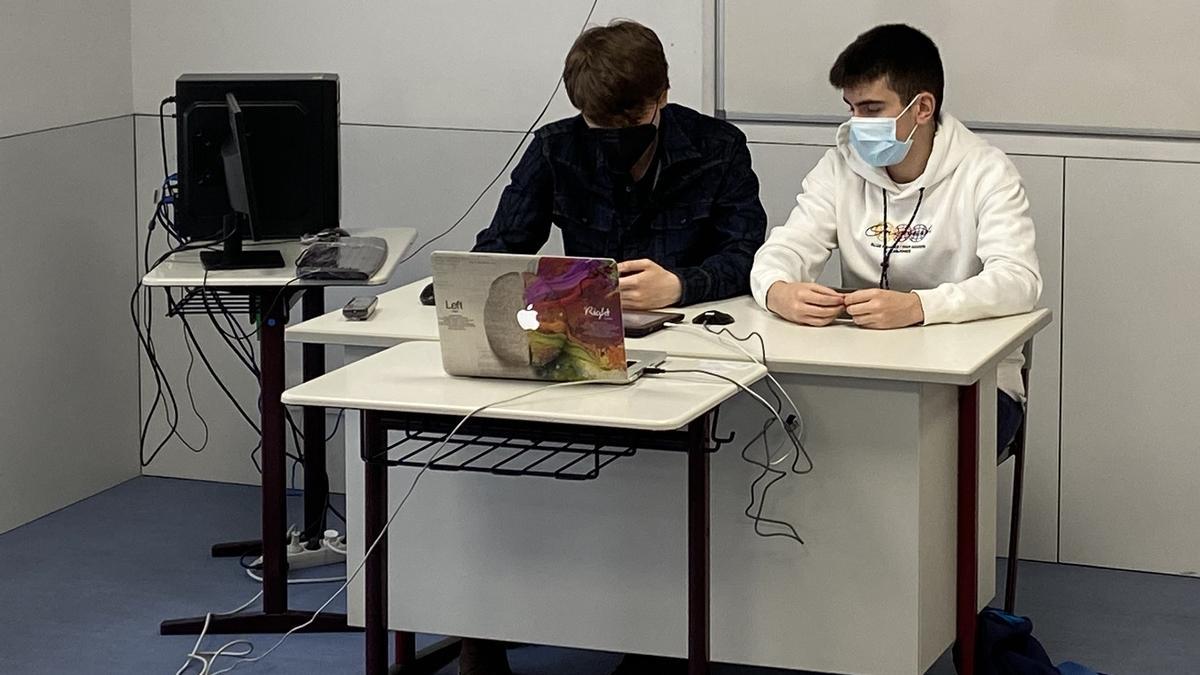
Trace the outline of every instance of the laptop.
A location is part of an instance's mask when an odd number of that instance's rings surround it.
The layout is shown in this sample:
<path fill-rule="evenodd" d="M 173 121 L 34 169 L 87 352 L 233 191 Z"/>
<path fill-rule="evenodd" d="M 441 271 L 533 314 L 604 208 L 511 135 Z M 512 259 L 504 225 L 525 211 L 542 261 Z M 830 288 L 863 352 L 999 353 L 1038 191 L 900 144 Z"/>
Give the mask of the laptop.
<path fill-rule="evenodd" d="M 632 382 L 647 369 L 665 362 L 665 352 L 626 352 L 616 261 L 609 259 L 457 252 L 433 252 L 432 257 L 433 281 L 443 365 L 449 375 L 554 381 L 559 382 L 585 380 L 618 384 Z"/>

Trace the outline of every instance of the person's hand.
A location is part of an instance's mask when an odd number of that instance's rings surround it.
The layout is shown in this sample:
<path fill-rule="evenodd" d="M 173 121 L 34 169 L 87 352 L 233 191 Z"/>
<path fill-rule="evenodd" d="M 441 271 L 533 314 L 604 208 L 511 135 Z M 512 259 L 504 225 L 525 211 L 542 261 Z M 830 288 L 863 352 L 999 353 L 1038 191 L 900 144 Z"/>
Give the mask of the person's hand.
<path fill-rule="evenodd" d="M 844 296 L 830 288 L 814 283 L 780 281 L 775 283 L 767 290 L 767 308 L 784 319 L 799 324 L 811 326 L 826 326 L 834 322 L 844 309 Z"/>
<path fill-rule="evenodd" d="M 646 259 L 627 261 L 618 263 L 618 271 L 621 276 L 618 284 L 623 308 L 633 310 L 655 310 L 672 305 L 679 301 L 682 293 L 681 280 L 673 273 L 668 271 L 653 261 Z"/>
<path fill-rule="evenodd" d="M 846 296 L 846 308 L 857 326 L 874 329 L 893 329 L 921 324 L 924 320 L 923 308 L 918 294 L 878 289 L 868 289 L 854 292 Z"/>

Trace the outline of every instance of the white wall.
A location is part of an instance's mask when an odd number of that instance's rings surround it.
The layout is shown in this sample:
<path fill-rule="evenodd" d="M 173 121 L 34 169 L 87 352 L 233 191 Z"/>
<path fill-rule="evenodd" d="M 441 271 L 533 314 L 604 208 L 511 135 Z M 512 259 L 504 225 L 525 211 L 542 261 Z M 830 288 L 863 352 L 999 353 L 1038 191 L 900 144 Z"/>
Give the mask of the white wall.
<path fill-rule="evenodd" d="M 554 89 L 564 58 L 591 5 L 590 0 L 484 3 L 473 0 L 362 0 L 352 3 L 294 1 L 193 3 L 182 0 L 133 0 L 133 97 L 138 137 L 137 232 L 142 236 L 162 174 L 157 114 L 159 100 L 174 93 L 174 79 L 183 72 L 336 72 L 341 76 L 342 212 L 344 227 L 415 227 L 419 243 L 448 228 L 503 166 L 527 129 Z M 247 457 L 257 440 L 199 364 L 191 377 L 199 409 L 210 425 L 210 444 L 198 455 L 173 441 L 147 470 L 147 474 L 255 483 L 259 475 Z M 599 0 L 591 24 L 602 24 L 618 17 L 634 18 L 654 28 L 664 43 L 671 69 L 672 99 L 694 107 L 704 107 L 705 1 L 682 0 L 648 3 L 631 0 Z M 207 323 L 193 322 L 202 347 L 248 411 L 254 412 L 254 382 Z M 157 318 L 160 357 L 182 396 L 188 358 L 178 322 Z M 500 180 L 462 224 L 436 247 L 465 248 L 489 221 L 505 180 Z M 399 270 L 393 286 L 428 274 L 428 260 L 418 257 Z M 543 122 L 575 113 L 561 90 Z M 203 429 L 194 415 L 184 413 L 181 428 L 190 440 L 201 439 Z M 341 454 L 331 453 L 330 472 L 334 489 L 341 490 Z M 300 354 L 294 347 L 289 353 L 289 381 L 298 381 Z M 326 306 L 339 307 L 351 293 L 331 290 Z M 153 380 L 142 373 L 143 400 L 153 395 Z M 168 154 L 173 167 L 174 134 L 168 123 Z M 340 364 L 340 350 L 329 349 L 328 366 Z"/>
<path fill-rule="evenodd" d="M 1062 472 L 1061 561 L 1189 575 L 1200 575 L 1200 531 L 1194 520 L 1200 505 L 1200 399 L 1195 390 L 1200 377 L 1200 348 L 1196 338 L 1200 325 L 1196 214 L 1200 163 L 1075 160 L 1068 160 L 1066 174 L 1066 261 L 1073 282 L 1066 287 L 1064 315 Z"/>
<path fill-rule="evenodd" d="M 0 4 L 0 183 L 0 230 L 5 236 L 5 254 L 0 265 L 0 311 L 6 318 L 0 341 L 0 430 L 0 533 L 137 475 L 137 362 L 128 303 L 134 284 L 134 240 L 126 226 L 133 216 L 133 144 L 130 90 L 130 19 L 127 1 L 75 2 L 33 0 Z"/>
<path fill-rule="evenodd" d="M 476 0 L 361 0 L 333 3 L 322 0 L 262 0 L 251 3 L 229 0 L 201 3 L 184 0 L 133 0 L 134 103 L 137 113 L 156 112 L 158 102 L 173 91 L 173 80 L 182 72 L 337 72 L 342 77 L 342 121 L 351 123 L 524 130 L 544 104 L 560 74 L 563 59 L 587 15 L 592 1 L 510 0 L 489 3 Z M 637 0 L 599 0 L 591 23 L 606 23 L 615 17 L 634 18 L 654 28 L 663 40 L 671 67 L 673 95 L 679 101 L 698 106 L 702 92 L 703 4 L 700 0 L 669 0 L 650 3 Z M 562 93 L 546 119 L 574 114 Z"/>
<path fill-rule="evenodd" d="M 130 6 L 128 0 L 5 0 L 0 6 L 0 105 L 0 137 L 128 114 L 131 110 L 131 45 Z"/>

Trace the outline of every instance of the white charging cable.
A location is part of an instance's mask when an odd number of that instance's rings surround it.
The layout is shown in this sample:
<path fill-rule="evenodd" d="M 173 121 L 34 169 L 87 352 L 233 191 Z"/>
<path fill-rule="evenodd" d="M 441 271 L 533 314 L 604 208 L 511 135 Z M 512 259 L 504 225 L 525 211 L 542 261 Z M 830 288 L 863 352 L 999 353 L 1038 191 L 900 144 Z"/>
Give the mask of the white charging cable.
<path fill-rule="evenodd" d="M 288 578 L 287 584 L 292 585 L 315 584 L 341 582 L 346 580 L 346 576 L 340 576 L 336 577 L 324 577 L 302 578 Z M 252 569 L 247 568 L 245 571 L 250 578 L 259 583 L 263 583 L 263 578 L 255 574 Z"/>
<path fill-rule="evenodd" d="M 176 675 L 182 675 L 193 662 L 198 662 L 202 665 L 199 675 L 210 675 L 212 666 L 218 657 L 222 656 L 237 657 L 249 656 L 254 646 L 248 640 L 236 640 L 229 642 L 212 652 L 200 652 L 199 648 L 206 634 L 213 616 L 230 616 L 235 615 L 248 608 L 262 597 L 264 591 L 260 590 L 254 597 L 236 609 L 227 612 L 215 613 L 207 613 L 201 632 L 182 666 L 177 670 Z M 239 652 L 227 651 L 245 644 L 246 650 Z"/>
<path fill-rule="evenodd" d="M 308 620 L 285 633 L 279 640 L 261 655 L 250 657 L 248 651 L 236 653 L 225 653 L 221 655 L 239 659 L 232 665 L 217 671 L 211 671 L 212 660 L 208 661 L 205 669 L 199 675 L 220 675 L 231 671 L 244 663 L 255 663 L 264 659 L 276 650 L 293 634 L 311 625 L 321 613 L 341 595 L 361 572 L 370 556 L 386 534 L 393 522 L 413 493 L 420 480 L 429 469 L 434 460 L 451 440 L 468 421 L 483 411 L 554 389 L 595 383 L 591 381 L 573 381 L 552 384 L 505 399 L 480 406 L 471 411 L 447 434 L 415 477 L 397 506 L 393 510 L 380 533 L 365 551 L 361 560 L 339 589 L 326 600 L 313 614 Z M 187 655 L 189 660 L 175 675 L 181 675 L 193 658 L 201 659 L 195 655 L 207 629 L 207 622 L 198 640 L 192 654 Z M 247 643 L 252 648 L 248 641 L 240 639 L 237 644 Z M 222 649 L 233 648 L 226 644 Z M 612 385 L 596 385 L 608 388 Z"/>

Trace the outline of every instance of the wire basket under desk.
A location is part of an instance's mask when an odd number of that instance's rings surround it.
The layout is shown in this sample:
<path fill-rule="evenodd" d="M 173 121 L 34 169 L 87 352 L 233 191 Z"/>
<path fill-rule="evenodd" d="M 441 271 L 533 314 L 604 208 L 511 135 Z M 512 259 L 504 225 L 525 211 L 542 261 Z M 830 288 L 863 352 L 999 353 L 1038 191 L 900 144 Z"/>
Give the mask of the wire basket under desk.
<path fill-rule="evenodd" d="M 172 301 L 168 307 L 168 316 L 228 313 L 236 316 L 243 315 L 255 317 L 260 309 L 256 294 L 242 290 L 207 287 L 186 288 L 180 298 Z"/>
<path fill-rule="evenodd" d="M 435 471 L 484 473 L 505 476 L 531 476 L 564 480 L 584 481 L 596 479 L 604 469 L 617 460 L 634 456 L 641 449 L 686 452 L 688 448 L 687 431 L 645 432 L 625 429 L 524 422 L 495 419 L 471 419 L 447 442 L 447 435 L 462 418 L 408 414 L 391 414 L 387 426 L 390 433 L 386 459 L 369 458 L 366 447 L 360 449 L 363 461 L 380 461 L 391 467 L 428 468 Z M 713 438 L 713 446 L 707 452 L 714 452 L 731 438 Z"/>
<path fill-rule="evenodd" d="M 393 445 L 398 457 L 387 460 L 387 465 L 421 468 L 428 464 L 431 470 L 485 473 L 507 476 L 532 476 L 568 480 L 591 480 L 597 478 L 602 470 L 617 459 L 634 456 L 638 449 L 631 447 L 607 447 L 595 444 L 483 436 L 470 434 L 459 434 L 444 443 L 445 434 L 407 430 L 403 432 L 404 438 Z"/>

